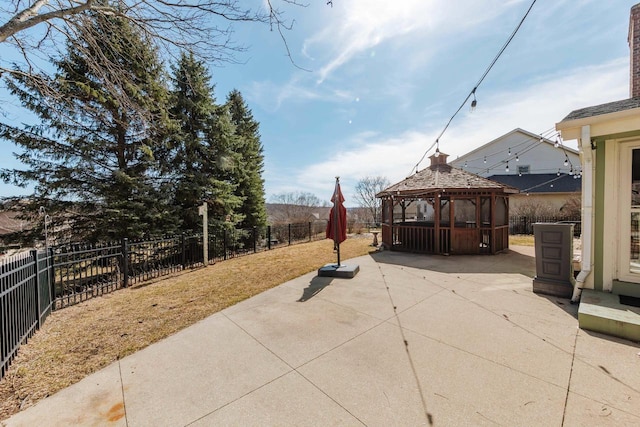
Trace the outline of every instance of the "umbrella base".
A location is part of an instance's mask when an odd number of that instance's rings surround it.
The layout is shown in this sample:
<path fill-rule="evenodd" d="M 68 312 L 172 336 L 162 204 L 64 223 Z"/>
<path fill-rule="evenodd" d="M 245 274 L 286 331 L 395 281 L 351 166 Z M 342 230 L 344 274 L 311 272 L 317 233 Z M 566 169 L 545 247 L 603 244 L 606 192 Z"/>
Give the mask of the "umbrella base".
<path fill-rule="evenodd" d="M 338 266 L 335 262 L 331 264 L 327 264 L 323 267 L 318 270 L 318 277 L 328 277 L 349 278 L 353 278 L 359 271 L 359 265 L 348 265 L 342 264 Z"/>

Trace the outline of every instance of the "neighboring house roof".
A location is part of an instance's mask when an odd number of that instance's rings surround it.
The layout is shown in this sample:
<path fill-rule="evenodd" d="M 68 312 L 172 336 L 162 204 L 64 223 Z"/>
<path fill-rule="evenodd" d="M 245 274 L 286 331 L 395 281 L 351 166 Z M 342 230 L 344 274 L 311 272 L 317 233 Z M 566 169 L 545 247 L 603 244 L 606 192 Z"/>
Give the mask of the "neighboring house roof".
<path fill-rule="evenodd" d="M 445 189 L 468 189 L 491 190 L 501 190 L 507 193 L 518 193 L 517 189 L 482 177 L 451 166 L 447 164 L 436 164 L 430 166 L 398 183 L 391 186 L 377 194 L 376 197 L 383 197 L 396 194 L 403 195 L 408 195 L 440 190 Z"/>
<path fill-rule="evenodd" d="M 607 103 L 575 110 L 568 114 L 562 121 L 562 122 L 592 117 L 600 115 L 614 113 L 636 108 L 640 108 L 640 98 L 636 97 Z"/>
<path fill-rule="evenodd" d="M 574 178 L 574 176 L 566 174 L 556 175 L 558 174 L 523 174 L 522 176 L 516 175 L 492 175 L 489 179 L 517 188 L 523 193 L 562 193 L 581 192 L 581 178 Z"/>
<path fill-rule="evenodd" d="M 529 131 L 520 128 L 516 128 L 509 132 L 467 153 L 457 158 L 451 162 L 457 166 L 467 159 L 474 156 L 478 153 L 499 142 L 515 134 L 522 134 L 522 135 L 533 139 L 540 140 L 544 143 L 552 146 L 556 143 L 546 138 L 542 138 L 540 134 L 535 134 Z M 579 155 L 578 151 L 569 147 L 562 147 L 567 151 L 574 154 Z"/>

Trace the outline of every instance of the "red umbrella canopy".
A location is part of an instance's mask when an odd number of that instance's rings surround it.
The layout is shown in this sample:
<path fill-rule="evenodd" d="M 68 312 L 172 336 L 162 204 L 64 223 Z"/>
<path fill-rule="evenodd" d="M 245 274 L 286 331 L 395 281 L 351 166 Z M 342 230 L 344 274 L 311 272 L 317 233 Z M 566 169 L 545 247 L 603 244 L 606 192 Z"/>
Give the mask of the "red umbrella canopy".
<path fill-rule="evenodd" d="M 346 240 L 347 228 L 347 211 L 343 204 L 345 200 L 341 190 L 339 182 L 337 180 L 335 189 L 331 200 L 333 203 L 330 213 L 326 231 L 326 238 L 333 239 L 336 244 L 339 244 Z"/>

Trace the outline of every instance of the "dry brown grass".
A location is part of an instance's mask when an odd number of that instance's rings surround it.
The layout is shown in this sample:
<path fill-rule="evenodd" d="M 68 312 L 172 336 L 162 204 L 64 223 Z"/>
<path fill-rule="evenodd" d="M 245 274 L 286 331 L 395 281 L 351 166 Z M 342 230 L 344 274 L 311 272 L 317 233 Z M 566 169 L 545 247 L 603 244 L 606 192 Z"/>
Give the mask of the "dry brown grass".
<path fill-rule="evenodd" d="M 281 248 L 223 262 L 204 268 L 122 290 L 54 313 L 48 318 L 43 327 L 28 343 L 22 347 L 4 379 L 0 380 L 0 421 L 24 408 L 76 382 L 117 360 L 164 338 L 210 315 L 256 294 L 335 261 L 336 257 L 332 250 L 333 241 L 324 240 Z M 372 238 L 366 235 L 361 238 L 350 238 L 341 245 L 341 259 L 347 259 L 366 254 L 374 250 L 370 245 Z"/>
<path fill-rule="evenodd" d="M 526 246 L 534 246 L 534 236 L 532 235 L 512 235 L 510 236 L 509 237 L 509 245 Z"/>

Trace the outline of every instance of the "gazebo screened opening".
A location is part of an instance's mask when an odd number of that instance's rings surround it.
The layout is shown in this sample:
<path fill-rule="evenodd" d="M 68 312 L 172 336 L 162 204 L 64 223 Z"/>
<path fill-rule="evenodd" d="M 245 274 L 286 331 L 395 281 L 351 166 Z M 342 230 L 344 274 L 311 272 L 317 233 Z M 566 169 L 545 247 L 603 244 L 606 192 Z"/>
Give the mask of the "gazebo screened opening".
<path fill-rule="evenodd" d="M 382 244 L 392 250 L 438 254 L 493 254 L 508 249 L 509 219 L 508 194 L 518 193 L 517 189 L 501 184 L 456 168 L 446 164 L 446 155 L 431 156 L 431 166 L 398 183 L 391 186 L 376 195 L 382 199 Z"/>

